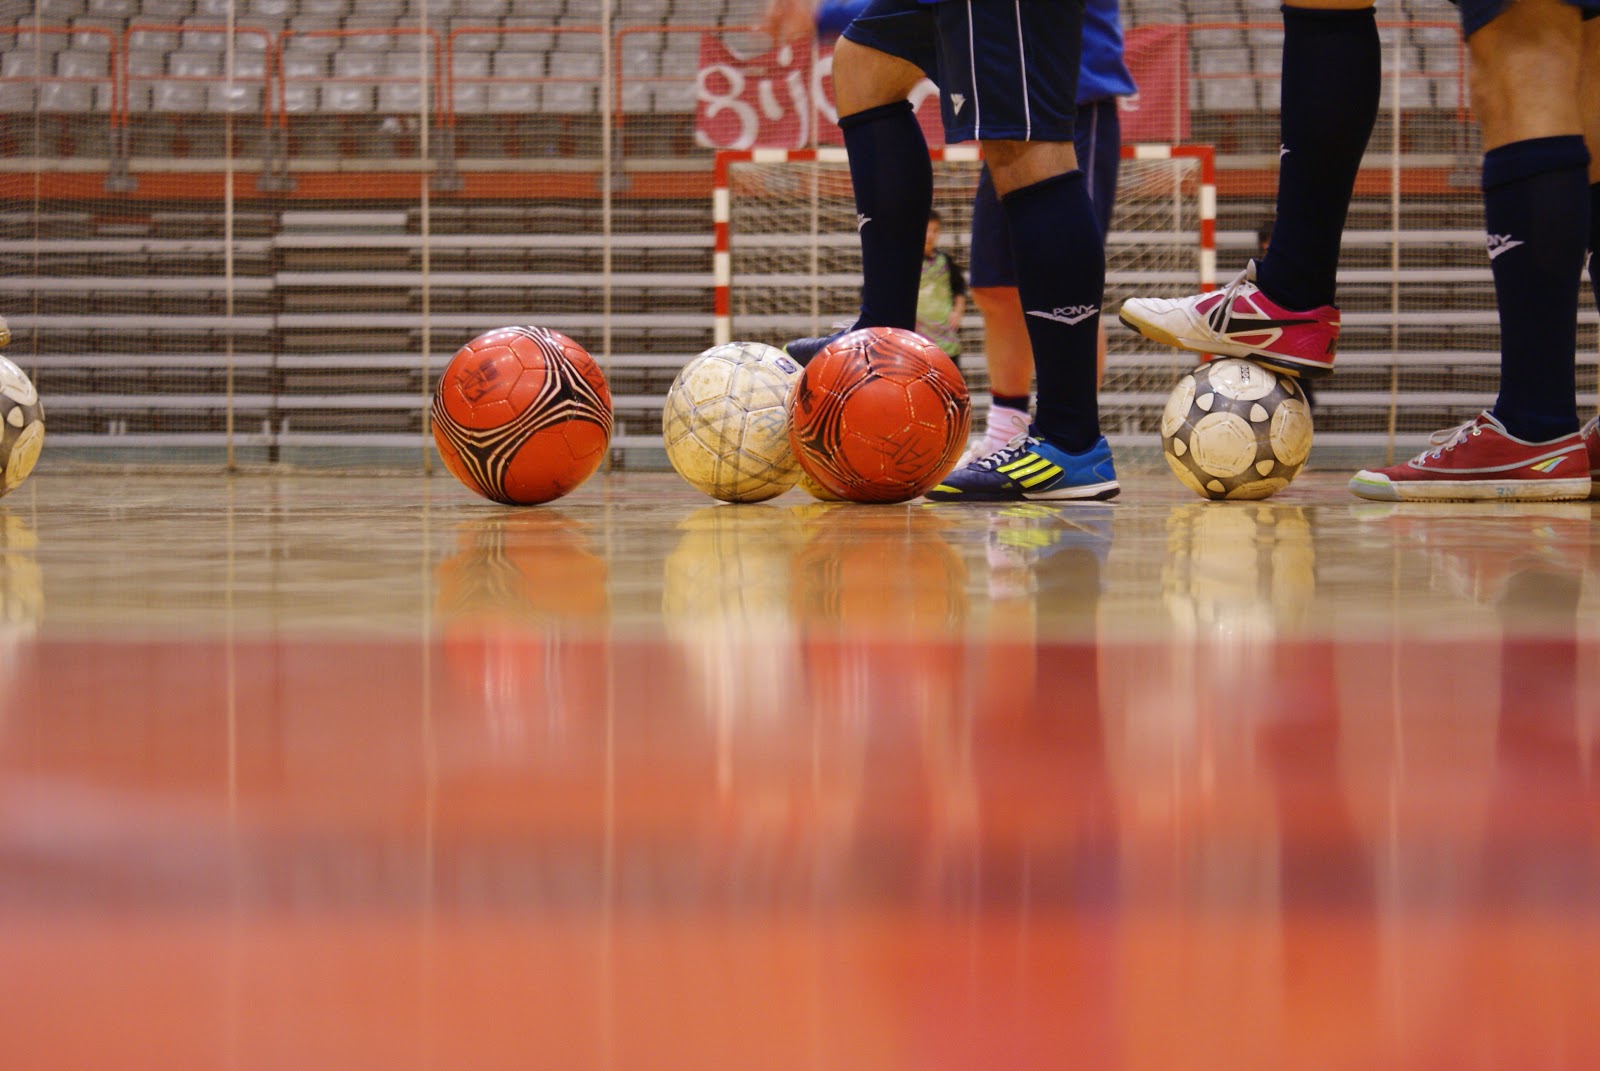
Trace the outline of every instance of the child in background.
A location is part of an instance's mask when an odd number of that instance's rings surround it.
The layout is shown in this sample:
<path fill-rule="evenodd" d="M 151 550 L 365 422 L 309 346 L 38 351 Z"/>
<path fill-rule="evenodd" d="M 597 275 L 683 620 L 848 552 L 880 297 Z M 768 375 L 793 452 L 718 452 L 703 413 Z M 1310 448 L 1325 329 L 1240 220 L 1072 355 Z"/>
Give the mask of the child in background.
<path fill-rule="evenodd" d="M 942 227 L 942 217 L 936 208 L 930 211 L 923 252 L 924 256 L 916 315 L 916 331 L 938 344 L 952 360 L 960 354 L 960 327 L 966 304 L 967 285 L 961 267 L 951 255 L 937 249 Z"/>

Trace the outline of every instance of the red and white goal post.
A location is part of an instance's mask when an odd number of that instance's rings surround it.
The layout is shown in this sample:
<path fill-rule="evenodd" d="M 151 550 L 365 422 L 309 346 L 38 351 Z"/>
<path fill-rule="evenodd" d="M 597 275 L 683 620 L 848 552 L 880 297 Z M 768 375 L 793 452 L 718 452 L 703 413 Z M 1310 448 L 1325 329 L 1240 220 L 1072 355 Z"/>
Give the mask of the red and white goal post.
<path fill-rule="evenodd" d="M 817 334 L 852 319 L 859 304 L 860 258 L 854 205 L 844 149 L 826 147 L 806 150 L 763 149 L 718 151 L 715 160 L 713 203 L 715 341 L 752 340 L 778 345 L 790 338 Z M 1139 295 L 1178 296 L 1216 286 L 1216 192 L 1214 150 L 1205 145 L 1123 145 L 1116 210 L 1107 244 L 1106 326 L 1108 341 L 1107 367 L 1100 400 L 1102 422 L 1112 440 L 1149 441 L 1174 379 L 1194 362 L 1190 355 L 1151 343 L 1115 323 L 1115 310 L 1126 297 Z M 958 145 L 929 150 L 934 168 L 934 204 L 944 220 L 944 245 L 966 266 L 972 201 L 981 157 L 976 145 Z M 974 314 L 965 318 L 960 364 L 979 403 L 986 397 L 987 380 L 980 319 Z"/>

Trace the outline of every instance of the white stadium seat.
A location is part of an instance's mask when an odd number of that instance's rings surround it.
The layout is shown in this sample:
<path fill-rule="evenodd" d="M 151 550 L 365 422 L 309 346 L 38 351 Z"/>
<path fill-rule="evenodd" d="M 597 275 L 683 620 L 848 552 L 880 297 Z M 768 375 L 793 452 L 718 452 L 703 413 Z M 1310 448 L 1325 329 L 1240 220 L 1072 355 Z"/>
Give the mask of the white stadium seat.
<path fill-rule="evenodd" d="M 492 113 L 512 112 L 517 113 L 537 112 L 541 110 L 541 86 L 529 83 L 489 84 L 486 104 L 487 110 Z"/>
<path fill-rule="evenodd" d="M 451 59 L 453 78 L 468 78 L 487 77 L 490 67 L 490 54 L 482 52 L 468 52 L 456 51 Z"/>
<path fill-rule="evenodd" d="M 595 88 L 588 85 L 572 83 L 549 83 L 544 86 L 542 110 L 549 113 L 580 114 L 591 112 L 595 106 Z"/>
<path fill-rule="evenodd" d="M 503 52 L 494 56 L 492 62 L 493 75 L 498 78 L 507 78 L 534 79 L 543 77 L 546 70 L 546 60 L 543 54 L 535 53 Z"/>
<path fill-rule="evenodd" d="M 319 90 L 316 86 L 304 83 L 298 84 L 284 84 L 283 91 L 283 109 L 291 114 L 308 114 L 317 112 L 319 104 Z"/>
<path fill-rule="evenodd" d="M 179 38 L 176 32 L 135 29 L 127 37 L 129 51 L 151 51 L 170 52 L 179 48 Z"/>
<path fill-rule="evenodd" d="M 504 24 L 507 31 L 503 36 L 502 48 L 507 51 L 538 52 L 548 52 L 556 46 L 556 34 L 537 29 L 547 24 L 537 21 L 507 19 Z"/>
<path fill-rule="evenodd" d="M 322 112 L 346 114 L 368 113 L 374 110 L 374 92 L 372 87 L 332 83 L 323 87 L 321 106 Z"/>
<path fill-rule="evenodd" d="M 383 73 L 383 56 L 374 53 L 342 51 L 333 56 L 333 72 L 335 76 L 346 78 L 377 78 Z"/>
<path fill-rule="evenodd" d="M 690 113 L 695 111 L 698 91 L 696 83 L 688 82 L 657 83 L 653 97 L 654 110 L 658 113 Z"/>
<path fill-rule="evenodd" d="M 30 50 L 17 49 L 0 55 L 0 76 L 9 77 L 30 77 L 39 76 L 49 69 L 49 57 L 40 57 Z"/>
<path fill-rule="evenodd" d="M 57 53 L 55 70 L 58 76 L 68 78 L 102 78 L 110 74 L 109 55 L 105 53 L 85 52 L 70 50 Z"/>
<path fill-rule="evenodd" d="M 35 110 L 35 86 L 30 83 L 0 83 L 0 113 L 27 113 Z"/>
<path fill-rule="evenodd" d="M 456 83 L 452 88 L 452 99 L 454 111 L 459 114 L 471 114 L 480 113 L 486 110 L 487 93 L 485 85 L 480 83 Z"/>
<path fill-rule="evenodd" d="M 598 53 L 558 52 L 549 54 L 548 70 L 550 77 L 571 78 L 599 78 L 601 73 L 602 59 Z"/>
<path fill-rule="evenodd" d="M 208 86 L 208 110 L 213 112 L 234 113 L 253 113 L 260 111 L 262 91 L 260 85 L 246 85 L 236 84 L 231 87 L 220 83 Z"/>
<path fill-rule="evenodd" d="M 422 111 L 424 104 L 422 87 L 415 83 L 386 83 L 378 86 L 378 96 L 377 111 L 386 114 L 417 114 Z M 431 100 L 428 106 L 432 107 Z"/>
<path fill-rule="evenodd" d="M 642 82 L 623 83 L 620 96 L 621 111 L 628 114 L 647 113 L 653 111 L 653 86 Z"/>
<path fill-rule="evenodd" d="M 427 78 L 430 82 L 434 78 L 436 66 L 435 60 L 431 47 L 424 54 L 415 48 L 416 40 L 411 38 L 403 49 L 390 52 L 383 57 L 385 74 L 389 77 L 401 77 L 414 79 Z"/>
<path fill-rule="evenodd" d="M 168 69 L 170 74 L 177 77 L 206 77 L 219 75 L 222 71 L 222 56 L 216 53 L 180 51 L 171 54 L 168 58 Z"/>
<path fill-rule="evenodd" d="M 85 13 L 86 7 L 84 0 L 39 0 L 38 9 L 41 18 L 51 22 L 60 22 L 75 18 Z"/>
<path fill-rule="evenodd" d="M 38 100 L 38 109 L 42 112 L 81 113 L 104 109 L 98 108 L 95 87 L 84 83 L 45 83 L 39 87 Z"/>
<path fill-rule="evenodd" d="M 151 50 L 130 51 L 126 55 L 126 70 L 131 77 L 160 77 L 166 74 L 166 52 Z"/>
<path fill-rule="evenodd" d="M 286 80 L 312 79 L 323 78 L 328 74 L 328 57 L 317 53 L 287 52 L 281 58 L 283 74 Z"/>
<path fill-rule="evenodd" d="M 196 83 L 158 82 L 151 86 L 150 110 L 156 112 L 197 113 L 205 110 L 206 98 L 205 87 Z"/>

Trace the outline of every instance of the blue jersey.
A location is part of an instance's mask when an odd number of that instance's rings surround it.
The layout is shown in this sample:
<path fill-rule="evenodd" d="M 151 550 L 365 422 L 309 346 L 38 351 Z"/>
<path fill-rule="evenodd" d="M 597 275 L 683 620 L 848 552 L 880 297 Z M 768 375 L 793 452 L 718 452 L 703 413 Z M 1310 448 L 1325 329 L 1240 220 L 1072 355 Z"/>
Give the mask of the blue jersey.
<path fill-rule="evenodd" d="M 1077 102 L 1082 104 L 1117 96 L 1135 94 L 1136 87 L 1123 58 L 1123 41 L 1118 0 L 1086 0 Z M 816 12 L 818 36 L 835 37 L 866 5 L 868 0 L 824 0 Z M 922 0 L 931 4 L 941 0 Z"/>

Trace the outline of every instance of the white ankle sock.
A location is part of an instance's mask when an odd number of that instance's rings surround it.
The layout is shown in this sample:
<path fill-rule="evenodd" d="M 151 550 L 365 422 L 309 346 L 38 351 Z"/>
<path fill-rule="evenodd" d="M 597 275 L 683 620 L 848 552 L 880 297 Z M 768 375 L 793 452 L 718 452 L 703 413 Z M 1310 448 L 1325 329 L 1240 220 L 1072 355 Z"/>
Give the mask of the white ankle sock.
<path fill-rule="evenodd" d="M 1026 432 L 1030 423 L 1030 417 L 1027 412 L 1003 406 L 991 406 L 986 420 L 985 443 L 989 452 L 1000 449 L 1018 436 Z"/>

